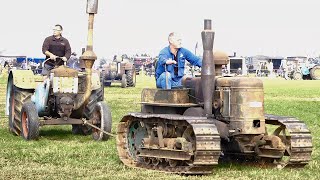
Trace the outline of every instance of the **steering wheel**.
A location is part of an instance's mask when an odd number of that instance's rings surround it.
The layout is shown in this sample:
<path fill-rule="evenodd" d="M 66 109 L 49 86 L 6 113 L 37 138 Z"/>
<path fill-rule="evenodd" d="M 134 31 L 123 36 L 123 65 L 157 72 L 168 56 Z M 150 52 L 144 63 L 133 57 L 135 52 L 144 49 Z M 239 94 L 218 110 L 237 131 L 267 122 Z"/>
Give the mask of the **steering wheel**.
<path fill-rule="evenodd" d="M 52 67 L 53 68 L 60 66 L 62 60 L 63 62 L 63 63 L 66 67 L 66 61 L 65 63 L 62 59 L 62 57 L 57 57 L 55 61 L 50 59 L 51 58 L 46 59 L 42 64 L 42 67 L 45 68 L 45 64 L 46 64 Z M 48 68 L 47 70 L 49 70 Z"/>
<path fill-rule="evenodd" d="M 43 67 L 44 65 L 44 64 L 48 64 L 50 66 L 54 67 L 59 66 L 60 62 L 63 61 L 61 57 L 57 57 L 56 60 L 52 60 L 49 58 L 47 59 L 43 62 Z"/>

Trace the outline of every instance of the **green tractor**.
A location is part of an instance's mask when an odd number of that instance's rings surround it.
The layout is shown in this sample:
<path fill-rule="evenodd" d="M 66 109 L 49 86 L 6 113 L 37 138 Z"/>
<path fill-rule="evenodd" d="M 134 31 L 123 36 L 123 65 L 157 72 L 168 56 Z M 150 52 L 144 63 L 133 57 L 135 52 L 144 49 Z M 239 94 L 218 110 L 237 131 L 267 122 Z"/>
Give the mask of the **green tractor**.
<path fill-rule="evenodd" d="M 60 64 L 61 59 L 57 59 L 52 65 L 54 68 L 46 75 L 36 75 L 30 70 L 12 70 L 8 77 L 6 100 L 6 114 L 9 115 L 9 131 L 16 135 L 21 135 L 24 139 L 29 140 L 37 139 L 39 136 L 39 130 L 40 126 L 49 125 L 72 125 L 72 132 L 75 134 L 81 134 L 85 135 L 92 134 L 94 140 L 108 140 L 111 130 L 111 114 L 110 109 L 104 101 L 104 88 L 100 81 L 100 77 L 99 73 L 92 70 L 93 63 L 97 58 L 92 49 L 93 18 L 97 11 L 97 0 L 88 0 L 87 12 L 89 16 L 88 44 L 86 50 L 81 57 L 85 65 L 85 71 L 79 71 Z M 49 63 L 48 60 L 43 63 Z"/>

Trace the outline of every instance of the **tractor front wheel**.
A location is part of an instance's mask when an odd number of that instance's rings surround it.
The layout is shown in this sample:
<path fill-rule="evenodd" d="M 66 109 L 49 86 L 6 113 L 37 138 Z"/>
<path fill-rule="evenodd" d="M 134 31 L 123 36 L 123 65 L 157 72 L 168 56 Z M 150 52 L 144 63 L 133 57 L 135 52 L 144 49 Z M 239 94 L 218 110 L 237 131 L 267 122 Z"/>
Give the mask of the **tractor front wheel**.
<path fill-rule="evenodd" d="M 297 71 L 293 73 L 293 79 L 296 80 L 302 80 L 302 73 Z"/>
<path fill-rule="evenodd" d="M 32 102 L 30 101 L 23 104 L 21 112 L 21 136 L 26 140 L 33 140 L 38 138 L 39 136 L 39 119 L 35 104 Z"/>
<path fill-rule="evenodd" d="M 8 90 L 7 95 L 9 98 L 9 123 L 9 131 L 13 133 L 15 135 L 20 135 L 21 133 L 21 110 L 24 103 L 30 101 L 31 99 L 32 93 L 33 95 L 32 91 L 19 88 L 13 85 L 11 80 L 8 86 Z"/>
<path fill-rule="evenodd" d="M 111 133 L 112 122 L 112 118 L 110 109 L 105 102 L 98 102 L 95 106 L 93 114 L 93 118 L 95 119 L 97 123 L 95 124 L 93 124 L 106 132 Z M 98 141 L 107 140 L 109 139 L 109 135 L 104 133 L 101 131 L 97 129 L 93 128 L 92 131 L 93 131 L 92 135 L 94 140 Z"/>
<path fill-rule="evenodd" d="M 135 87 L 136 81 L 136 73 L 134 69 L 132 70 L 130 70 L 126 71 L 127 81 L 127 86 L 130 87 Z"/>
<path fill-rule="evenodd" d="M 320 80 L 320 65 L 317 65 L 313 67 L 310 71 L 310 75 L 313 80 Z"/>

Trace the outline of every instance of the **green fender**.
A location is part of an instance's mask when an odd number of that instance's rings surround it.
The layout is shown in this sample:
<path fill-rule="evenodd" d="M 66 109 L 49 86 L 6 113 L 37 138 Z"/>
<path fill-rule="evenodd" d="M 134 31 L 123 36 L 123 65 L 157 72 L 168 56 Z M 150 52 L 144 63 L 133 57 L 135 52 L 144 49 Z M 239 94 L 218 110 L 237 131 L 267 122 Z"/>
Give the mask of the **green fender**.
<path fill-rule="evenodd" d="M 37 84 L 37 79 L 39 79 L 34 74 L 32 70 L 12 70 L 8 78 L 8 82 L 11 82 L 12 80 L 13 85 L 22 89 L 35 89 Z"/>
<path fill-rule="evenodd" d="M 9 99 L 14 86 L 15 86 L 22 89 L 35 89 L 37 80 L 38 78 L 38 83 L 40 79 L 35 76 L 31 70 L 11 70 L 8 77 L 7 88 L 6 97 L 6 101 L 5 114 L 8 115 L 9 115 Z"/>

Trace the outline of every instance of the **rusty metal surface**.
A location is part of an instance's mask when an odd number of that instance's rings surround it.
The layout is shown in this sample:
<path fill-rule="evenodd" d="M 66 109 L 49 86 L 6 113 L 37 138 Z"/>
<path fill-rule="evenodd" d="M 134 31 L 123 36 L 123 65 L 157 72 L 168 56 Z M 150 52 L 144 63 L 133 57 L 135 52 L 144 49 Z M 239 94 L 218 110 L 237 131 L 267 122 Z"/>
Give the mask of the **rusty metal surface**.
<path fill-rule="evenodd" d="M 176 104 L 174 103 L 159 103 L 141 102 L 141 104 L 146 105 L 154 106 L 158 106 L 173 107 L 195 107 L 200 106 L 199 104 L 191 103 Z"/>
<path fill-rule="evenodd" d="M 189 103 L 189 98 L 188 94 L 189 90 L 187 89 L 172 89 L 168 90 L 164 89 L 152 89 L 144 88 L 141 94 L 141 101 L 147 103 L 167 103 L 178 104 Z"/>
<path fill-rule="evenodd" d="M 213 52 L 214 32 L 211 28 L 211 20 L 206 19 L 205 21 L 204 19 L 204 29 L 201 33 L 202 37 L 203 49 L 203 56 L 201 74 L 201 84 L 203 93 L 204 105 L 205 114 L 208 115 L 212 115 L 212 107 L 213 93 L 215 85 L 214 86 L 215 72 L 215 68 L 213 56 Z"/>
<path fill-rule="evenodd" d="M 164 149 L 158 150 L 160 149 L 142 149 L 140 152 L 139 157 L 158 157 L 170 159 L 177 160 L 190 160 L 192 156 L 192 155 L 186 152 L 180 150 Z"/>
<path fill-rule="evenodd" d="M 124 63 L 121 63 L 125 70 L 134 70 L 135 68 L 133 63 L 126 62 L 122 62 Z"/>
<path fill-rule="evenodd" d="M 286 143 L 286 150 L 289 156 L 289 160 L 285 161 L 282 162 L 284 167 L 287 166 L 291 167 L 292 166 L 304 166 L 310 162 L 311 160 L 312 149 L 313 147 L 312 142 L 312 138 L 311 133 L 307 127 L 305 123 L 293 117 L 278 116 L 276 115 L 266 114 L 266 124 L 273 124 L 279 125 L 283 127 L 285 127 L 285 129 L 289 134 L 285 137 L 282 136 L 281 138 L 286 138 L 287 142 Z M 283 134 L 279 134 L 280 137 Z"/>
<path fill-rule="evenodd" d="M 224 153 L 227 156 L 232 159 L 237 159 L 241 160 L 240 162 L 247 164 L 259 165 L 263 164 L 268 166 L 280 168 L 287 167 L 302 167 L 308 164 L 311 160 L 312 149 L 313 147 L 312 142 L 312 138 L 311 133 L 307 127 L 306 124 L 296 118 L 292 117 L 281 116 L 266 114 L 265 117 L 266 117 L 265 121 L 267 125 L 266 129 L 270 129 L 267 134 L 253 135 L 249 135 L 235 136 L 238 140 L 238 144 L 242 144 L 240 147 L 244 148 L 240 151 L 236 149 L 230 149 Z M 245 144 L 245 141 L 249 140 L 251 137 L 250 143 Z"/>
<path fill-rule="evenodd" d="M 117 148 L 120 159 L 125 165 L 136 168 L 151 169 L 163 172 L 185 174 L 206 174 L 211 173 L 214 166 L 218 164 L 218 160 L 220 156 L 220 138 L 217 129 L 213 123 L 213 120 L 205 117 L 197 117 L 177 115 L 167 114 L 155 114 L 131 113 L 123 118 L 118 126 L 117 137 Z M 190 154 L 181 151 L 173 150 L 169 148 L 161 149 L 162 148 L 154 149 L 143 149 L 141 156 L 150 158 L 147 161 L 155 160 L 154 163 L 148 164 L 137 161 L 132 157 L 128 151 L 128 139 L 129 126 L 133 121 L 147 122 L 151 122 L 154 124 L 165 122 L 164 121 L 175 124 L 188 124 L 192 127 L 192 131 L 194 134 L 196 141 L 194 147 L 195 149 L 191 151 L 193 158 L 190 159 Z M 168 140 L 164 139 L 165 144 L 171 144 Z M 175 163 L 177 159 L 181 160 L 179 164 Z M 187 163 L 180 163 L 184 160 Z M 168 160 L 169 164 L 165 165 Z"/>
<path fill-rule="evenodd" d="M 40 124 L 41 126 L 46 125 L 64 125 L 79 124 L 83 124 L 83 121 L 80 119 L 69 118 L 66 120 L 65 120 L 62 118 L 52 118 L 50 119 L 44 120 L 40 120 Z"/>
<path fill-rule="evenodd" d="M 52 70 L 50 71 L 55 74 L 53 75 L 56 77 L 78 77 L 78 71 L 74 69 L 64 66 L 59 66 L 59 67 Z"/>
<path fill-rule="evenodd" d="M 202 117 L 186 116 L 175 114 L 156 114 L 140 113 L 136 112 L 138 113 L 130 113 L 122 118 L 122 120 L 124 120 L 131 117 L 132 118 L 145 118 L 143 119 L 150 118 L 158 118 L 162 119 L 177 120 L 193 121 L 196 120 L 207 120 L 207 118 L 206 117 Z M 210 122 L 213 123 L 212 119 L 207 121 L 205 121 L 206 123 Z"/>
<path fill-rule="evenodd" d="M 189 94 L 190 102 L 197 103 L 203 103 L 203 93 L 201 83 L 201 79 L 200 77 L 196 77 L 192 78 L 190 77 L 188 77 L 184 79 L 182 83 L 184 87 L 188 88 L 190 89 Z"/>
<path fill-rule="evenodd" d="M 226 53 L 222 51 L 217 51 L 213 52 L 213 57 L 215 66 L 227 65 L 229 63 L 230 59 L 227 53 Z"/>
<path fill-rule="evenodd" d="M 261 79 L 252 77 L 222 77 L 216 79 L 216 86 L 221 87 L 242 88 L 263 88 L 263 82 Z"/>
<path fill-rule="evenodd" d="M 222 102 L 222 107 L 221 114 L 230 121 L 230 129 L 234 131 L 232 135 L 243 134 L 260 134 L 265 132 L 264 101 L 263 82 L 259 79 L 255 78 L 237 77 L 222 77 L 216 79 L 217 85 L 216 89 L 220 93 L 219 97 Z"/>
<path fill-rule="evenodd" d="M 230 60 L 228 54 L 224 52 L 220 51 L 217 51 L 213 53 L 213 57 L 215 66 L 215 75 L 218 76 L 222 76 L 222 65 L 226 65 L 228 64 Z"/>

